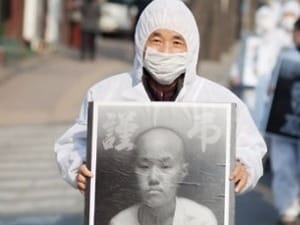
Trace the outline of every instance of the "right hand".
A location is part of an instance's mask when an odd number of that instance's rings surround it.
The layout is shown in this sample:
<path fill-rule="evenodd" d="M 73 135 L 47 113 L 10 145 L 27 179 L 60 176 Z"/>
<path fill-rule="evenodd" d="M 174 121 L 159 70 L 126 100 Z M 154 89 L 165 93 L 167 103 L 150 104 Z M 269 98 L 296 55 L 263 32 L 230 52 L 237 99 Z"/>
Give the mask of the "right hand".
<path fill-rule="evenodd" d="M 87 179 L 91 178 L 92 177 L 92 173 L 91 172 L 87 167 L 85 163 L 84 163 L 79 167 L 78 172 L 76 179 L 77 187 L 81 192 L 84 192 L 86 189 L 86 185 Z"/>

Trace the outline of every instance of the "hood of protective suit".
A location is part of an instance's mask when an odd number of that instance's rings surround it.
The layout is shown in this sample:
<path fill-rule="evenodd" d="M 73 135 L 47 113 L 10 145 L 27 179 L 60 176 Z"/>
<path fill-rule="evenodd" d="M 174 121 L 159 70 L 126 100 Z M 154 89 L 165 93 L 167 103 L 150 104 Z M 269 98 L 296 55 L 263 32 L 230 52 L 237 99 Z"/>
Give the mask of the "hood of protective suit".
<path fill-rule="evenodd" d="M 256 33 L 261 35 L 266 33 L 274 29 L 275 29 L 277 21 L 276 15 L 274 13 L 270 7 L 266 6 L 261 6 L 257 11 L 255 17 Z"/>
<path fill-rule="evenodd" d="M 186 41 L 188 52 L 187 60 L 188 61 L 186 71 L 184 83 L 187 84 L 194 81 L 193 80 L 196 76 L 196 71 L 198 59 L 199 50 L 200 46 L 200 38 L 198 28 L 195 20 L 193 15 L 184 3 L 180 0 L 154 0 L 147 6 L 141 15 L 137 24 L 135 32 L 135 57 L 134 66 L 137 82 L 141 81 L 141 79 L 143 72 L 143 55 L 145 48 L 145 44 L 151 33 L 158 29 L 167 29 L 172 30 L 182 35 Z"/>
<path fill-rule="evenodd" d="M 285 3 L 284 3 L 282 7 L 282 14 L 289 13 L 291 13 L 294 14 L 297 18 L 300 14 L 300 4 L 296 1 L 289 1 Z"/>
<path fill-rule="evenodd" d="M 300 4 L 296 1 L 290 1 L 283 4 L 280 26 L 283 28 L 288 32 L 292 32 L 292 31 L 294 28 L 294 24 L 299 16 L 300 14 Z"/>

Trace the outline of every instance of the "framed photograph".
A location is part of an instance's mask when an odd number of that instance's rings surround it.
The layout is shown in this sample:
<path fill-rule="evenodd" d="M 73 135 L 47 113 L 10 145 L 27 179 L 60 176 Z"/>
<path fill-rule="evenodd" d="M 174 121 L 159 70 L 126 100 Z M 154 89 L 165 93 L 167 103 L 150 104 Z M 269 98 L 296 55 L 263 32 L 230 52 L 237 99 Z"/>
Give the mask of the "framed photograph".
<path fill-rule="evenodd" d="M 235 104 L 164 103 L 118 103 L 106 103 L 94 102 L 89 105 L 88 138 L 88 166 L 94 175 L 88 184 L 86 193 L 85 216 L 85 225 L 147 225 L 159 222 L 167 222 L 174 225 L 197 225 L 201 224 L 212 225 L 227 225 L 234 224 L 234 198 L 233 183 L 229 181 L 230 172 L 233 168 L 235 160 Z"/>
<path fill-rule="evenodd" d="M 273 134 L 299 140 L 300 136 L 300 58 L 298 59 L 283 58 L 279 63 L 279 67 L 278 74 L 276 74 L 277 79 L 275 87 L 274 95 L 273 95 L 267 120 L 266 125 L 266 133 Z"/>

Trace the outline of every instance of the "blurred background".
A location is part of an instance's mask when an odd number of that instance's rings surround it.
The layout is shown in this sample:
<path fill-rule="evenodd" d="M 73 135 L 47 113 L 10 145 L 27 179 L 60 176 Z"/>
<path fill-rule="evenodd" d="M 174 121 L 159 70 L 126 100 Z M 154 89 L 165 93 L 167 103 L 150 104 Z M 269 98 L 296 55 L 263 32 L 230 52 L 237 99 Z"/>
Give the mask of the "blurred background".
<path fill-rule="evenodd" d="M 72 188 L 62 180 L 57 168 L 53 148 L 55 140 L 71 125 L 76 118 L 82 98 L 89 87 L 96 82 L 112 75 L 131 69 L 134 55 L 133 38 L 134 28 L 139 14 L 150 1 L 144 0 L 102 0 L 97 2 L 99 13 L 96 26 L 93 30 L 95 42 L 94 51 L 90 58 L 86 59 L 81 48 L 83 41 L 81 26 L 83 19 L 79 9 L 80 1 L 71 0 L 0 0 L 0 225 L 65 225 L 69 224 L 78 225 L 83 224 L 83 215 L 84 199 L 82 194 Z M 258 8 L 264 5 L 282 4 L 287 1 L 275 0 L 185 0 L 186 4 L 190 7 L 197 20 L 201 35 L 201 47 L 198 73 L 229 88 L 234 88 L 231 79 L 232 67 L 241 49 L 242 38 L 249 33 L 255 33 L 255 16 Z M 266 162 L 266 172 L 255 190 L 237 197 L 236 206 L 236 225 L 259 224 L 264 225 L 275 224 L 277 218 L 270 187 L 271 173 Z"/>

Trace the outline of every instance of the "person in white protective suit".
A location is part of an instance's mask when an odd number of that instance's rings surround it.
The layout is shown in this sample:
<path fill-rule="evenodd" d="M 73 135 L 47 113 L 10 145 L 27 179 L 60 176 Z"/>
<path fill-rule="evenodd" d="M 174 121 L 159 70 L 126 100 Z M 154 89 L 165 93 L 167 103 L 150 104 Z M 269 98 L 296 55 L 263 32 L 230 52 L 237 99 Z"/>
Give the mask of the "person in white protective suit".
<path fill-rule="evenodd" d="M 237 60 L 232 67 L 230 75 L 231 84 L 232 88 L 239 86 L 242 92 L 241 95 L 243 100 L 251 111 L 253 117 L 255 118 L 256 109 L 255 104 L 255 89 L 257 85 L 259 85 L 261 77 L 271 72 L 276 62 L 277 56 L 280 50 L 276 37 L 277 30 L 276 29 L 277 19 L 273 11 L 269 6 L 262 6 L 257 10 L 255 18 L 255 33 L 247 36 L 243 38 L 241 50 Z"/>
<path fill-rule="evenodd" d="M 279 26 L 281 30 L 281 33 L 279 37 L 281 39 L 282 45 L 283 47 L 287 47 L 288 48 L 292 46 L 293 46 L 293 38 L 292 36 L 294 25 L 296 21 L 300 15 L 300 5 L 298 1 L 294 0 L 290 0 L 282 4 L 282 6 L 281 17 L 279 22 Z"/>
<path fill-rule="evenodd" d="M 87 109 L 88 102 L 95 101 L 131 101 L 140 102 L 163 101 L 188 102 L 233 102 L 237 104 L 236 165 L 229 178 L 235 183 L 235 192 L 241 192 L 254 187 L 263 173 L 262 158 L 266 152 L 266 146 L 254 123 L 246 106 L 234 94 L 224 87 L 197 75 L 196 71 L 200 44 L 200 38 L 196 22 L 191 12 L 181 0 L 154 0 L 144 10 L 137 24 L 135 35 L 135 55 L 133 71 L 115 75 L 96 84 L 88 90 L 87 94 L 82 104 L 80 113 L 76 122 L 62 137 L 58 139 L 55 145 L 56 158 L 63 178 L 72 185 L 84 192 L 86 185 L 86 180 L 92 176 L 85 163 L 86 159 Z"/>
<path fill-rule="evenodd" d="M 256 17 L 256 32 L 261 35 L 261 40 L 260 45 L 258 49 L 258 54 L 256 66 L 257 79 L 254 91 L 254 100 L 252 110 L 252 115 L 256 124 L 261 131 L 262 129 L 262 125 L 264 113 L 264 110 L 268 101 L 267 93 L 266 92 L 272 71 L 273 70 L 281 50 L 285 44 L 278 36 L 280 36 L 281 32 L 276 26 L 279 20 L 277 9 L 275 13 L 274 11 L 275 10 L 268 6 L 264 6 L 257 10 Z M 269 22 L 263 22 L 264 17 L 267 17 Z"/>
<path fill-rule="evenodd" d="M 271 148 L 270 153 L 271 167 L 273 176 L 272 181 L 272 187 L 275 207 L 277 208 L 280 218 L 279 224 L 286 225 L 294 225 L 299 224 L 298 218 L 300 213 L 300 179 L 299 175 L 300 171 L 300 143 L 299 139 L 293 139 L 282 136 L 272 135 L 271 138 Z M 294 43 L 293 47 L 281 53 L 277 64 L 273 72 L 270 86 L 270 90 L 273 90 L 280 70 L 293 70 L 293 65 L 300 65 L 300 20 L 299 18 L 295 24 L 293 35 Z M 295 82 L 295 87 L 291 87 L 291 98 L 298 98 L 299 102 L 299 96 L 296 91 L 297 85 L 300 83 Z M 299 121 L 299 115 L 297 118 L 297 108 L 294 100 L 291 103 L 292 108 L 297 119 L 296 121 Z M 294 123 L 295 127 L 299 127 L 299 122 Z M 281 64 L 281 60 L 285 60 L 285 63 Z M 287 64 L 291 61 L 291 65 Z"/>
<path fill-rule="evenodd" d="M 261 75 L 259 77 L 255 91 L 255 101 L 252 115 L 258 128 L 263 132 L 264 126 L 265 113 L 266 106 L 269 102 L 269 98 L 267 93 L 271 75 L 279 55 L 281 51 L 292 46 L 293 46 L 293 35 L 292 35 L 294 23 L 300 15 L 300 4 L 296 1 L 291 1 L 286 2 L 282 6 L 282 10 L 279 22 L 280 29 L 276 29 L 275 32 L 272 32 L 267 36 L 266 41 L 268 48 L 264 49 L 264 53 L 262 58 L 266 57 L 262 65 L 265 69 L 261 71 Z M 269 57 L 264 56 L 268 55 Z"/>

